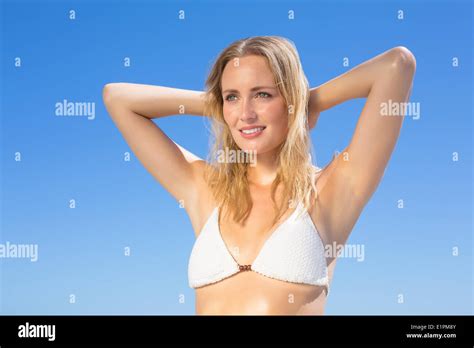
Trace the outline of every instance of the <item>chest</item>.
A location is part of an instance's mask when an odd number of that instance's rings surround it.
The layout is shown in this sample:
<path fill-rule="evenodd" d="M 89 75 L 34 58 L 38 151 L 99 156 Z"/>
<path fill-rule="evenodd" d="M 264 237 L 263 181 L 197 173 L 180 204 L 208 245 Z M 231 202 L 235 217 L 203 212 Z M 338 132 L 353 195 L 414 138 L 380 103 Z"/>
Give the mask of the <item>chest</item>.
<path fill-rule="evenodd" d="M 252 264 L 267 241 L 287 220 L 289 216 L 293 213 L 294 209 L 288 209 L 276 224 L 274 223 L 275 209 L 270 201 L 256 200 L 246 221 L 242 224 L 234 221 L 229 215 L 219 214 L 218 219 L 218 229 L 222 239 L 230 253 L 239 264 L 243 265 Z"/>

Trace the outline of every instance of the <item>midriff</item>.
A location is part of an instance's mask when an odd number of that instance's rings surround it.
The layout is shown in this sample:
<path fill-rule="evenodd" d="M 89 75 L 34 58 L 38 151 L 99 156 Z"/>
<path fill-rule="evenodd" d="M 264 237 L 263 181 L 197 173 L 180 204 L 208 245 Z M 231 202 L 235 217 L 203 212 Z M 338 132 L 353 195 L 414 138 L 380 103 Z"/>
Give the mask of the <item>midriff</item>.
<path fill-rule="evenodd" d="M 243 271 L 216 283 L 207 285 L 196 289 L 196 314 L 205 315 L 323 315 L 326 299 L 325 287 L 306 284 L 291 283 L 270 278 L 264 276 L 252 271 Z"/>

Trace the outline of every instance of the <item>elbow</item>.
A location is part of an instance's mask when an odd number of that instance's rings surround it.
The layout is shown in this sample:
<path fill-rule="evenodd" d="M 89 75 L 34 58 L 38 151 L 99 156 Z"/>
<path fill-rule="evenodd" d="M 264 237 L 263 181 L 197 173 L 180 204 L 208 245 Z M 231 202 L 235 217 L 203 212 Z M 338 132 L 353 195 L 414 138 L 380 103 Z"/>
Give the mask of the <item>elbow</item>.
<path fill-rule="evenodd" d="M 414 74 L 416 67 L 416 60 L 414 54 L 407 48 L 403 46 L 397 46 L 390 50 L 391 56 L 391 67 L 396 68 L 394 69 L 405 71 Z"/>
<path fill-rule="evenodd" d="M 102 98 L 105 105 L 107 105 L 111 103 L 113 95 L 114 95 L 113 91 L 114 91 L 117 84 L 115 83 L 109 83 L 105 85 L 104 86 L 102 92 Z"/>
<path fill-rule="evenodd" d="M 119 82 L 117 83 L 109 83 L 104 85 L 102 92 L 102 98 L 104 102 L 105 105 L 108 105 L 112 103 L 116 104 L 118 100 L 122 100 L 125 94 L 124 91 L 124 86 L 125 88 L 127 83 Z"/>

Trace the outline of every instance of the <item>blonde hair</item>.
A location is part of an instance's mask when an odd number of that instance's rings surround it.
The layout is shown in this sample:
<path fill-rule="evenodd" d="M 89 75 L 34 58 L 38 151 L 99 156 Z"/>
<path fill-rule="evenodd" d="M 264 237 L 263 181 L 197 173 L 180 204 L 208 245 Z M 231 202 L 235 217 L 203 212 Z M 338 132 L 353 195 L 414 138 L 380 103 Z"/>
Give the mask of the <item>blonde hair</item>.
<path fill-rule="evenodd" d="M 312 148 L 307 118 L 308 114 L 309 88 L 307 79 L 302 68 L 298 53 L 294 45 L 290 40 L 276 36 L 256 36 L 235 41 L 221 52 L 212 67 L 206 82 L 204 114 L 212 119 L 211 125 L 214 141 L 210 150 L 208 161 L 211 165 L 207 167 L 205 178 L 219 207 L 226 208 L 232 214 L 234 221 L 242 223 L 248 218 L 253 204 L 251 199 L 247 177 L 248 162 L 242 163 L 216 162 L 215 159 L 218 152 L 232 150 L 239 154 L 239 149 L 224 119 L 221 83 L 222 75 L 227 63 L 250 54 L 265 57 L 274 76 L 277 87 L 285 101 L 288 112 L 288 135 L 277 150 L 278 168 L 276 177 L 271 187 L 271 196 L 275 211 L 274 224 L 281 218 L 290 206 L 302 201 L 307 210 L 311 205 L 311 200 L 318 198 L 315 183 L 315 169 L 311 162 Z M 281 201 L 277 203 L 275 197 L 276 190 L 281 183 L 283 188 Z"/>

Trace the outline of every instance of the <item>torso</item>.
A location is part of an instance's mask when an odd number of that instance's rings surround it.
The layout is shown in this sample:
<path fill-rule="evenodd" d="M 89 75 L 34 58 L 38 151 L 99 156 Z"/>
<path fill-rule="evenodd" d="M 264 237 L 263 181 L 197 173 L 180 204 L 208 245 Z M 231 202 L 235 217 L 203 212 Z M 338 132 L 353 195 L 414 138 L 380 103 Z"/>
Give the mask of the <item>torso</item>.
<path fill-rule="evenodd" d="M 282 315 L 291 314 L 314 315 L 323 314 L 326 301 L 326 293 L 323 286 L 292 283 L 269 278 L 254 272 L 241 272 L 216 283 L 201 287 L 196 289 L 196 314 L 253 314 L 262 315 L 275 314 Z M 221 213 L 219 224 L 222 237 L 228 249 L 239 264 L 251 264 L 258 254 L 264 243 L 277 226 L 282 222 L 292 213 L 293 209 L 289 209 L 275 226 L 271 226 L 274 213 L 270 192 L 270 188 L 250 187 L 253 204 L 251 212 L 243 227 Z M 197 237 L 213 210 L 217 205 L 206 185 L 202 182 L 199 188 L 200 192 L 199 197 L 200 202 L 193 211 L 188 211 Z M 315 226 L 319 226 L 318 199 L 308 212 Z M 327 171 L 331 167 L 327 167 L 318 176 L 316 187 L 319 193 L 327 178 Z M 327 258 L 330 284 L 333 275 L 336 259 Z M 331 245 L 332 243 L 324 232 L 317 229 L 324 245 Z"/>

